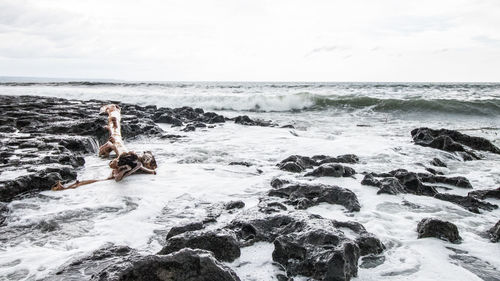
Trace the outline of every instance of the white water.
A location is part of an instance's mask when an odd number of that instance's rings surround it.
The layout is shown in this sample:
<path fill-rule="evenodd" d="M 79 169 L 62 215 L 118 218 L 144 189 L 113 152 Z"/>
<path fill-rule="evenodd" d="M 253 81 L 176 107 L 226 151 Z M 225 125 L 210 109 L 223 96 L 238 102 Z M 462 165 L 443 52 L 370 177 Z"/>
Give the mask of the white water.
<path fill-rule="evenodd" d="M 129 143 L 130 150 L 153 150 L 159 165 L 157 176 L 143 175 L 130 177 L 119 183 L 103 182 L 63 192 L 44 191 L 40 197 L 13 201 L 8 205 L 11 211 L 7 221 L 8 240 L 0 246 L 0 280 L 35 280 L 46 276 L 69 260 L 89 253 L 108 242 L 130 246 L 144 253 L 154 253 L 158 251 L 170 227 L 189 221 L 203 218 L 210 203 L 243 200 L 248 208 L 255 206 L 260 196 L 270 189 L 269 181 L 276 176 L 304 180 L 301 176 L 278 170 L 275 164 L 291 154 L 312 155 L 318 154 L 335 155 L 354 153 L 360 157 L 362 163 L 351 166 L 359 173 L 365 171 L 383 172 L 402 167 L 414 171 L 425 171 L 421 165 L 438 156 L 446 161 L 450 167 L 443 170 L 449 175 L 463 175 L 470 180 L 475 189 L 497 188 L 500 184 L 499 155 L 486 154 L 487 160 L 468 162 L 448 160 L 446 153 L 412 144 L 409 131 L 418 126 L 444 127 L 454 129 L 473 129 L 498 126 L 499 117 L 429 116 L 395 116 L 370 112 L 309 111 L 294 113 L 290 112 L 250 113 L 251 117 L 271 119 L 281 124 L 294 124 L 297 129 L 291 134 L 289 129 L 240 126 L 229 122 L 215 128 L 186 133 L 180 132 L 178 128 L 162 127 L 169 133 L 181 134 L 188 136 L 176 142 L 142 139 Z M 347 213 L 342 206 L 325 204 L 310 208 L 306 211 L 337 220 L 354 220 L 360 222 L 371 232 L 377 235 L 388 248 L 384 253 L 387 261 L 376 268 L 359 270 L 358 280 L 482 280 L 468 270 L 453 263 L 449 256 L 452 252 L 445 247 L 460 249 L 500 269 L 500 243 L 494 244 L 480 234 L 500 220 L 500 210 L 473 214 L 456 205 L 427 197 L 408 195 L 376 195 L 376 188 L 361 185 L 362 174 L 358 174 L 355 178 L 320 178 L 312 181 L 342 186 L 355 192 L 361 204 L 361 212 Z M 243 280 L 273 280 L 278 268 L 271 264 L 272 244 L 260 243 L 242 250 L 242 256 L 230 265 Z M 456 245 L 435 239 L 417 239 L 416 226 L 421 219 L 430 215 L 454 222 L 458 227 L 464 243 Z M 78 174 L 81 179 L 106 177 L 109 170 L 106 161 L 94 156 L 87 156 L 85 168 Z M 483 129 L 463 132 L 489 138 L 499 144 L 498 129 Z M 58 222 L 60 229 L 51 232 L 42 232 L 34 226 L 43 220 Z M 78 97 L 79 90 L 64 89 L 53 94 L 62 97 Z M 184 101 L 175 101 L 176 95 L 165 96 L 162 102 L 179 105 Z M 245 161 L 255 164 L 251 167 L 227 165 L 233 161 Z M 420 209 L 412 209 L 401 204 L 404 200 L 420 205 Z M 225 214 L 217 220 L 222 224 L 230 220 L 234 215 Z M 449 192 L 465 195 L 469 190 L 455 188 Z M 142 102 L 155 104 L 158 97 L 153 95 Z M 224 115 L 231 117 L 242 113 L 233 111 L 223 111 Z M 499 200 L 488 199 L 491 203 L 500 204 Z M 86 92 L 84 98 L 94 98 Z M 359 127 L 360 123 L 371 127 Z"/>

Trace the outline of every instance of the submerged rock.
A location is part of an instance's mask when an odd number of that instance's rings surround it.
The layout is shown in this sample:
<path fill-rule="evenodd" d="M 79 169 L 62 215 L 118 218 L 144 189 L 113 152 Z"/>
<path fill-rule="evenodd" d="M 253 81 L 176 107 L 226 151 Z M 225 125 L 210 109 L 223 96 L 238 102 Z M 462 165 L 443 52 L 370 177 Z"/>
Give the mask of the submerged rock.
<path fill-rule="evenodd" d="M 175 252 L 184 248 L 201 249 L 211 251 L 218 260 L 230 262 L 239 257 L 241 253 L 238 241 L 237 242 L 236 237 L 231 231 L 216 230 L 214 231 L 190 231 L 171 237 L 167 239 L 167 244 L 158 254 L 163 255 Z"/>
<path fill-rule="evenodd" d="M 434 148 L 450 152 L 457 152 L 461 153 L 465 156 L 464 160 L 481 159 L 470 149 L 476 150 L 487 151 L 493 153 L 500 154 L 500 149 L 488 140 L 484 138 L 466 135 L 454 130 L 450 130 L 444 129 L 436 130 L 424 127 L 412 130 L 411 134 L 415 144 Z"/>
<path fill-rule="evenodd" d="M 500 241 L 500 219 L 492 228 L 488 230 L 489 235 L 492 242 L 496 242 Z"/>
<path fill-rule="evenodd" d="M 439 193 L 435 195 L 434 194 L 434 198 L 445 201 L 451 202 L 461 206 L 471 212 L 476 213 L 480 213 L 480 209 L 490 211 L 497 209 L 498 205 L 493 204 L 483 201 L 482 201 L 470 196 L 463 196 L 451 194 L 443 193 Z"/>
<path fill-rule="evenodd" d="M 441 159 L 437 158 L 433 158 L 433 160 L 429 163 L 432 165 L 438 167 L 447 167 L 446 163 L 444 163 Z"/>
<path fill-rule="evenodd" d="M 317 205 L 320 203 L 338 204 L 344 206 L 349 211 L 360 211 L 360 205 L 356 195 L 351 191 L 347 189 L 332 185 L 312 184 L 293 184 L 287 186 L 269 191 L 268 195 L 288 199 L 286 202 L 297 207 L 299 209 L 305 209 L 309 207 Z"/>
<path fill-rule="evenodd" d="M 469 196 L 463 196 L 438 192 L 435 188 L 443 188 L 443 186 L 433 185 L 428 185 L 428 183 L 439 183 L 464 188 L 472 188 L 470 182 L 464 177 L 447 177 L 425 173 L 418 173 L 410 172 L 404 169 L 399 169 L 384 173 L 372 173 L 366 174 L 360 184 L 379 187 L 378 195 L 384 193 L 393 195 L 401 193 L 409 193 L 417 195 L 430 196 L 442 200 L 454 203 L 474 213 L 479 213 L 481 209 L 489 211 L 496 209 L 499 206 L 482 201 L 473 196 L 481 196 L 482 192 L 471 192 Z M 486 193 L 484 194 L 495 194 L 493 193 Z M 376 178 L 381 178 L 380 180 Z"/>
<path fill-rule="evenodd" d="M 499 188 L 493 189 L 477 190 L 469 192 L 468 195 L 476 198 L 481 199 L 491 198 L 500 199 L 500 186 Z"/>
<path fill-rule="evenodd" d="M 0 203 L 0 226 L 2 226 L 6 218 L 7 212 L 8 214 L 8 209 L 7 204 L 5 204 L 1 202 Z"/>
<path fill-rule="evenodd" d="M 417 226 L 418 238 L 432 237 L 447 241 L 454 243 L 459 243 L 462 239 L 459 234 L 458 229 L 455 225 L 449 222 L 433 218 L 425 218 L 420 221 Z"/>
<path fill-rule="evenodd" d="M 277 126 L 277 124 L 274 124 L 270 121 L 266 121 L 258 119 L 252 119 L 246 115 L 242 115 L 244 116 L 238 116 L 234 118 L 234 122 L 237 124 L 245 125 L 250 126 L 259 126 L 266 127 L 273 126 Z"/>

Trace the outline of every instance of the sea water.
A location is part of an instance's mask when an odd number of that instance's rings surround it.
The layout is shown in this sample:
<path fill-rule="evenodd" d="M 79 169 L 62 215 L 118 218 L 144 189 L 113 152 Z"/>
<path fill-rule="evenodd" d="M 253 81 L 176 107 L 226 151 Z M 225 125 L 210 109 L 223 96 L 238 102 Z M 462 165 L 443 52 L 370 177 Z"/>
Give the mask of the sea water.
<path fill-rule="evenodd" d="M 385 172 L 400 168 L 422 173 L 434 157 L 442 158 L 449 166 L 441 169 L 448 176 L 467 176 L 476 190 L 500 187 L 500 156 L 484 152 L 485 160 L 464 162 L 443 151 L 417 146 L 412 143 L 410 131 L 416 127 L 446 128 L 489 139 L 500 147 L 500 84 L 376 83 L 240 83 L 233 82 L 116 83 L 75 82 L 71 83 L 0 83 L 0 94 L 53 96 L 71 99 L 100 99 L 163 107 L 193 106 L 217 112 L 227 117 L 242 115 L 273 121 L 283 125 L 293 125 L 295 129 L 272 127 L 249 127 L 228 122 L 212 129 L 201 129 L 187 134 L 165 124 L 159 124 L 168 133 L 187 136 L 177 141 L 140 138 L 126 143 L 130 150 L 152 150 L 159 165 L 156 175 L 135 175 L 120 182 L 102 182 L 62 192 L 43 191 L 39 196 L 9 202 L 10 212 L 5 226 L 0 228 L 0 280 L 35 280 L 46 277 L 71 260 L 87 255 L 107 243 L 130 246 L 145 254 L 157 253 L 164 244 L 166 233 L 173 226 L 204 218 L 212 205 L 233 200 L 244 200 L 247 209 L 256 206 L 259 200 L 270 188 L 269 182 L 276 176 L 305 182 L 302 176 L 278 170 L 275 164 L 292 154 L 309 156 L 321 154 L 334 156 L 349 153 L 358 155 L 361 163 L 350 165 L 359 173 L 353 178 L 319 178 L 311 181 L 345 187 L 356 193 L 361 205 L 361 212 L 349 213 L 341 206 L 322 203 L 305 211 L 336 220 L 354 220 L 361 223 L 387 246 L 384 264 L 374 268 L 360 268 L 357 280 L 475 280 L 500 278 L 500 243 L 491 243 L 483 234 L 500 219 L 500 210 L 473 214 L 454 204 L 428 197 L 405 194 L 397 195 L 376 195 L 377 188 L 361 185 L 362 172 Z M 241 258 L 229 264 L 243 280 L 274 280 L 279 270 L 272 262 L 273 244 L 258 243 L 242 250 Z M 424 217 L 437 217 L 457 224 L 463 243 L 456 245 L 432 238 L 417 239 L 416 225 Z M 87 156 L 85 167 L 79 171 L 79 179 L 103 178 L 109 174 L 108 161 L 94 156 Z M 454 253 L 449 247 L 468 252 L 469 262 L 461 262 L 449 257 Z M 223 214 L 214 228 L 230 221 L 235 214 Z M 254 164 L 249 167 L 227 165 L 235 161 L 244 161 Z M 454 188 L 449 193 L 466 195 L 469 190 Z M 40 224 L 57 225 L 52 231 L 44 231 Z M 500 200 L 488 199 L 492 203 L 500 205 Z"/>

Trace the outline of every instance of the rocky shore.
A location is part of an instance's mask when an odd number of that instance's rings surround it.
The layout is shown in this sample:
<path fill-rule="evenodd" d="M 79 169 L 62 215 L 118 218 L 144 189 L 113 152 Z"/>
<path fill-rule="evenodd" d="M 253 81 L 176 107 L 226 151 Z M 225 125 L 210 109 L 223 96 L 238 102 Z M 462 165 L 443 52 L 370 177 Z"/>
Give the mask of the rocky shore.
<path fill-rule="evenodd" d="M 257 207 L 246 207 L 242 200 L 210 205 L 211 214 L 201 221 L 194 221 L 170 228 L 164 239 L 163 248 L 157 253 L 147 254 L 127 246 L 108 244 L 84 257 L 77 257 L 61 266 L 44 280 L 240 280 L 237 274 L 227 265 L 240 257 L 243 249 L 261 242 L 272 243 L 274 249 L 269 257 L 282 271 L 275 276 L 277 280 L 293 280 L 297 276 L 304 276 L 313 280 L 349 280 L 357 276 L 360 268 L 374 268 L 385 262 L 384 253 L 390 246 L 355 220 L 336 220 L 309 213 L 307 209 L 323 204 L 338 205 L 347 215 L 362 211 L 364 202 L 347 186 L 314 183 L 308 179 L 323 178 L 352 178 L 373 189 L 373 193 L 393 195 L 407 194 L 426 196 L 431 200 L 443 200 L 457 205 L 476 216 L 499 208 L 487 199 L 499 199 L 500 189 L 476 190 L 467 178 L 460 176 L 448 176 L 439 169 L 447 166 L 446 160 L 438 158 L 430 159 L 425 173 L 398 169 L 383 173 L 356 170 L 350 166 L 360 163 L 360 157 L 352 153 L 337 156 L 323 155 L 306 156 L 292 155 L 275 164 L 276 168 L 305 181 L 279 177 L 271 180 L 267 191 L 261 195 Z M 279 125 L 273 121 L 252 119 L 244 115 L 233 118 L 191 107 L 161 108 L 98 100 L 82 101 L 30 96 L 0 96 L 0 227 L 5 227 L 9 217 L 9 202 L 22 198 L 28 198 L 40 191 L 50 189 L 58 180 L 64 183 L 76 180 L 77 173 L 85 164 L 84 156 L 96 154 L 98 147 L 106 141 L 106 117 L 99 115 L 99 107 L 109 103 L 117 103 L 122 109 L 122 130 L 125 140 L 140 138 L 168 139 L 174 142 L 201 128 L 210 129 L 227 122 L 248 126 L 280 127 L 294 128 L 287 124 Z M 500 154 L 500 149 L 488 140 L 463 134 L 457 131 L 417 128 L 410 133 L 415 144 L 448 152 L 452 161 L 481 161 L 483 152 Z M 463 239 L 456 225 L 438 218 L 426 218 L 415 224 L 415 238 L 436 238 L 458 245 Z M 500 239 L 500 221 L 484 232 L 484 237 L 494 243 Z M 157 125 L 162 123 L 181 128 L 182 135 L 168 134 Z M 453 248 L 457 262 L 474 257 Z M 491 277 L 488 272 L 497 272 L 486 264 L 486 271 L 476 270 L 476 274 Z M 456 189 L 473 189 L 464 196 L 447 192 Z M 219 217 L 225 214 L 232 214 L 231 220 L 219 222 Z M 228 165 L 253 166 L 246 162 L 232 162 Z M 58 226 L 48 224 L 44 226 L 49 232 Z M 485 265 L 482 260 L 475 258 L 474 262 Z M 487 280 L 500 280 L 493 277 Z"/>

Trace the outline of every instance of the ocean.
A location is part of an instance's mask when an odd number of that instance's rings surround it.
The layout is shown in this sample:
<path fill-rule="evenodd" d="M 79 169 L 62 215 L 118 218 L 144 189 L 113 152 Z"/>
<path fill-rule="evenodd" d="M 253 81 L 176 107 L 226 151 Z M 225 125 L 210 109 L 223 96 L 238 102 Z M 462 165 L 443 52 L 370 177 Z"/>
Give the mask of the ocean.
<path fill-rule="evenodd" d="M 357 195 L 361 205 L 360 212 L 349 213 L 341 206 L 322 203 L 305 211 L 336 220 L 353 220 L 361 223 L 386 245 L 383 264 L 372 268 L 359 268 L 357 280 L 500 280 L 500 243 L 492 243 L 482 234 L 500 220 L 500 209 L 475 214 L 451 203 L 424 196 L 377 194 L 377 188 L 360 184 L 364 172 L 382 173 L 401 168 L 416 172 L 423 172 L 435 156 L 445 161 L 449 167 L 438 169 L 448 176 L 466 176 L 476 190 L 500 187 L 500 155 L 483 152 L 484 160 L 464 161 L 448 152 L 415 145 L 409 132 L 417 127 L 445 128 L 488 139 L 500 147 L 500 83 L 307 83 L 239 82 L 161 82 L 139 83 L 104 82 L 64 82 L 30 83 L 0 82 L 0 95 L 32 95 L 84 100 L 107 100 L 162 107 L 190 106 L 216 112 L 228 117 L 247 115 L 254 119 L 271 120 L 281 125 L 292 125 L 292 128 L 243 126 L 229 122 L 211 129 L 182 132 L 180 127 L 159 124 L 167 133 L 187 136 L 178 141 L 140 138 L 126 143 L 134 151 L 153 150 L 159 167 L 155 176 L 139 175 L 127 178 L 122 182 L 102 182 L 63 192 L 43 191 L 40 196 L 15 200 L 9 203 L 8 225 L 0 228 L 0 235 L 7 237 L 0 246 L 0 280 L 36 280 L 46 277 L 75 257 L 83 256 L 108 243 L 131 246 L 144 253 L 155 253 L 161 249 L 167 232 L 173 226 L 202 219 L 206 214 L 208 204 L 242 199 L 248 209 L 257 205 L 260 197 L 270 190 L 270 181 L 277 177 L 304 182 L 303 175 L 289 173 L 278 169 L 276 164 L 290 155 L 327 155 L 356 154 L 361 159 L 359 163 L 351 165 L 358 173 L 353 177 L 339 178 L 314 178 L 312 182 L 336 185 L 350 189 Z M 275 280 L 279 269 L 272 261 L 273 244 L 262 242 L 242 249 L 242 257 L 228 264 L 242 280 Z M 457 224 L 463 243 L 456 245 L 432 238 L 417 239 L 416 224 L 425 217 L 437 217 Z M 87 155 L 85 167 L 79 171 L 79 179 L 105 178 L 109 173 L 108 160 Z M 25 231 L 42 221 L 54 221 L 61 227 L 53 232 Z M 471 190 L 453 188 L 444 192 L 465 195 Z M 449 247 L 468 253 L 465 258 L 453 258 L 456 252 Z M 227 214 L 220 217 L 219 223 L 229 222 L 235 215 Z M 233 166 L 230 162 L 250 162 L 252 166 Z M 22 175 L 23 171 L 0 176 L 12 178 Z M 499 200 L 489 198 L 490 203 L 500 204 Z M 299 276 L 293 280 L 307 280 Z"/>

